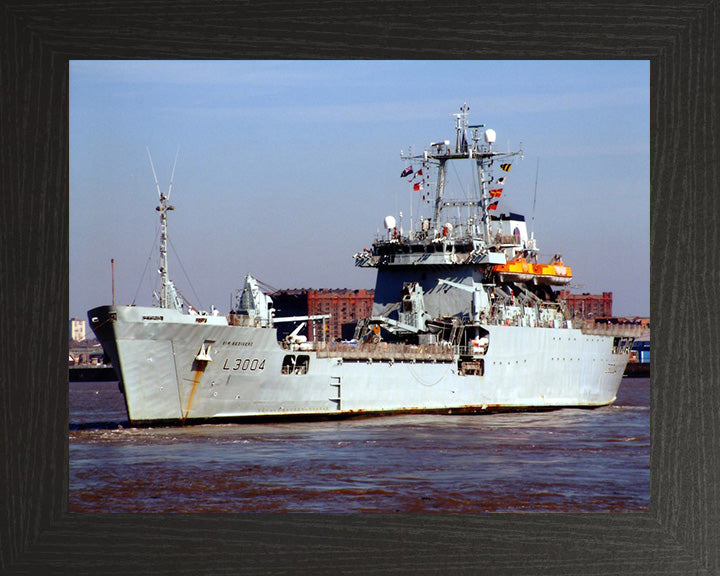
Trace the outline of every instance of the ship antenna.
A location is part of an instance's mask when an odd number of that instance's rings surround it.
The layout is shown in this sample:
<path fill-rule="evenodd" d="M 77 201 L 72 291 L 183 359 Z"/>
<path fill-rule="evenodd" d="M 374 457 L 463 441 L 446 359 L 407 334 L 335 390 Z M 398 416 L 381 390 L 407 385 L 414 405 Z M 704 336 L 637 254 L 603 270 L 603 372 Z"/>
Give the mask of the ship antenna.
<path fill-rule="evenodd" d="M 146 148 L 149 158 L 154 178 L 156 184 L 156 188 L 158 193 L 159 198 L 162 200 L 162 196 L 159 185 L 156 173 L 150 152 L 148 147 L 146 145 Z"/>
<path fill-rule="evenodd" d="M 533 201 L 532 209 L 531 224 L 531 239 L 534 235 L 534 225 L 535 211 L 537 191 L 538 176 L 539 168 L 539 157 L 538 157 L 536 166 L 536 170 L 535 187 Z"/>
<path fill-rule="evenodd" d="M 169 188 L 167 196 L 168 201 L 169 201 L 170 195 L 172 190 L 174 179 L 175 170 L 179 153 L 179 145 L 178 145 L 175 158 L 171 176 Z"/>

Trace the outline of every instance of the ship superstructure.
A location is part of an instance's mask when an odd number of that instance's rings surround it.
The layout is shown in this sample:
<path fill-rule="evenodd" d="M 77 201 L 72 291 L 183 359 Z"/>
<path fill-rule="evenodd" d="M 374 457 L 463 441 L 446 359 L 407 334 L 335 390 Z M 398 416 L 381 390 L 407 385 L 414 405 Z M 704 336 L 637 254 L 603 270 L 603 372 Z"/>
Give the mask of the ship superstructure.
<path fill-rule="evenodd" d="M 483 130 L 484 125 L 468 125 L 468 107 L 464 104 L 456 115 L 456 141 L 446 140 L 432 143 L 421 155 L 403 157 L 410 164 L 400 176 L 421 175 L 414 188 L 427 190 L 429 173 L 437 174 L 431 195 L 433 217 L 422 219 L 418 228 L 405 232 L 397 227 L 397 219 L 388 215 L 384 222 L 386 234 L 374 242 L 372 248 L 355 255 L 356 266 L 377 268 L 374 315 L 360 324 L 359 339 L 366 339 L 369 331 L 378 326 L 397 337 L 420 344 L 443 343 L 453 346 L 459 351 L 472 351 L 472 342 L 487 338 L 486 325 L 565 328 L 570 326 L 563 301 L 557 299 L 550 286 L 567 284 L 572 277 L 570 268 L 565 266 L 557 255 L 547 264 L 538 263 L 538 249 L 534 237 L 529 237 L 524 216 L 512 213 L 495 215 L 506 177 L 496 175 L 509 173 L 514 158 L 522 157 L 522 151 L 503 153 L 494 150 L 496 135 L 493 129 Z M 464 198 L 451 198 L 445 193 L 449 163 L 458 161 L 474 163 L 476 184 Z"/>
<path fill-rule="evenodd" d="M 468 124 L 468 108 L 464 105 L 455 116 L 455 139 L 433 142 L 422 154 L 403 157 L 409 165 L 401 176 L 422 175 L 417 188 L 424 187 L 433 213 L 405 232 L 392 215 L 385 218 L 383 234 L 367 249 L 355 255 L 355 265 L 377 269 L 373 314 L 359 321 L 352 342 L 307 341 L 300 333 L 307 320 L 325 321 L 327 316 L 276 318 L 270 297 L 262 291 L 256 279 L 248 275 L 234 310 L 226 316 L 189 311 L 165 273 L 158 307 L 104 306 L 88 312 L 91 325 L 118 373 L 131 422 L 190 422 L 251 417 L 322 416 L 419 411 L 457 412 L 602 406 L 614 401 L 633 340 L 630 333 L 608 335 L 573 327 L 552 286 L 567 284 L 573 276 L 558 254 L 547 263 L 539 263 L 539 249 L 521 214 L 497 214 L 498 201 L 511 165 L 523 152 L 496 152 L 494 130 Z M 472 162 L 476 181 L 473 191 L 461 198 L 450 197 L 445 187 L 451 162 Z M 160 193 L 161 241 L 167 235 L 167 198 Z M 275 326 L 279 322 L 294 322 L 297 327 L 279 343 Z M 161 242 L 161 272 L 168 269 Z"/>

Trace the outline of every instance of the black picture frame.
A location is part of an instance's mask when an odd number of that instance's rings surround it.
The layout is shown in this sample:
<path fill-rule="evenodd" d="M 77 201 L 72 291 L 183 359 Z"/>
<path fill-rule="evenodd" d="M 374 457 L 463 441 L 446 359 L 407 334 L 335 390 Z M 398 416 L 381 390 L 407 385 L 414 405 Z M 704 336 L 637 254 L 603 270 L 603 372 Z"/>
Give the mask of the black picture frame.
<path fill-rule="evenodd" d="M 715 250 L 720 228 L 715 223 L 720 201 L 719 0 L 676 3 L 661 1 L 442 2 L 343 1 L 335 2 L 143 1 L 139 0 L 95 2 L 5 0 L 0 9 L 0 187 L 3 207 L 0 213 L 0 568 L 1 574 L 436 574 L 720 574 L 720 397 L 715 292 L 720 272 Z M 68 514 L 67 332 L 68 310 L 68 62 L 72 59 L 164 59 L 346 59 L 642 59 L 651 61 L 651 310 L 653 341 L 652 391 L 651 510 L 648 514 L 337 514 L 333 515 L 287 514 Z"/>

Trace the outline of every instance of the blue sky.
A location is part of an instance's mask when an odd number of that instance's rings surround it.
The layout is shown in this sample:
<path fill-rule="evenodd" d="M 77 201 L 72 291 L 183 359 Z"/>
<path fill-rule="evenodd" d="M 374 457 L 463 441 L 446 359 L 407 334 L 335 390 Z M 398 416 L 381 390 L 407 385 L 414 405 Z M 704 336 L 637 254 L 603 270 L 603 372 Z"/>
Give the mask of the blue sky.
<path fill-rule="evenodd" d="M 560 252 L 574 273 L 573 292 L 613 292 L 615 315 L 649 315 L 649 139 L 649 61 L 73 61 L 70 68 L 70 315 L 85 318 L 87 309 L 112 301 L 110 258 L 115 258 L 116 303 L 150 304 L 153 287 L 157 285 L 157 193 L 146 148 L 150 149 L 161 188 L 167 192 L 176 153 L 179 149 L 171 200 L 176 210 L 170 214 L 170 276 L 194 306 L 208 310 L 212 304 L 226 313 L 247 272 L 276 288 L 373 288 L 375 271 L 354 267 L 352 255 L 370 245 L 386 215 L 422 215 L 423 202 L 399 176 L 406 163 L 400 159 L 400 149 L 419 152 L 432 141 L 454 138 L 454 114 L 465 101 L 470 107 L 470 122 L 495 129 L 498 149 L 523 147 L 524 159 L 513 164 L 499 210 L 523 213 L 530 224 L 537 166 L 539 162 L 534 230 L 542 258 Z"/>

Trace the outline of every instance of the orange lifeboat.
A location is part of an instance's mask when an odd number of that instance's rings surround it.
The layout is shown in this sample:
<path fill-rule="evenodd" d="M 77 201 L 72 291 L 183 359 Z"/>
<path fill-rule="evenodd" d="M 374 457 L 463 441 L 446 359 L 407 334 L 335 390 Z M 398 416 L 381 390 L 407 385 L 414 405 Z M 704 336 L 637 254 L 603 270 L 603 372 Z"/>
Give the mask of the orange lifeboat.
<path fill-rule="evenodd" d="M 532 280 L 534 275 L 534 268 L 533 264 L 527 262 L 525 258 L 521 257 L 518 257 L 502 265 L 495 265 L 494 270 L 499 276 L 501 282 L 526 282 Z"/>
<path fill-rule="evenodd" d="M 562 261 L 558 260 L 548 264 L 534 264 L 535 275 L 533 279 L 536 284 L 557 285 L 567 285 L 572 279 L 572 275 L 571 268 L 564 265 Z"/>
<path fill-rule="evenodd" d="M 519 257 L 509 261 L 503 265 L 495 265 L 493 269 L 498 275 L 501 282 L 532 282 L 536 284 L 553 285 L 567 285 L 572 279 L 572 275 L 571 268 L 564 265 L 561 260 L 556 260 L 549 264 L 536 264 L 528 263 L 524 257 Z"/>

